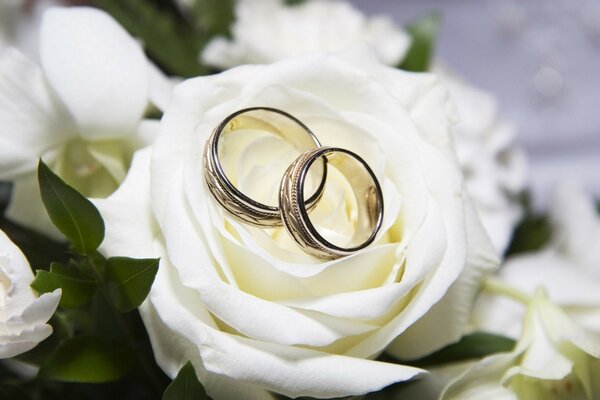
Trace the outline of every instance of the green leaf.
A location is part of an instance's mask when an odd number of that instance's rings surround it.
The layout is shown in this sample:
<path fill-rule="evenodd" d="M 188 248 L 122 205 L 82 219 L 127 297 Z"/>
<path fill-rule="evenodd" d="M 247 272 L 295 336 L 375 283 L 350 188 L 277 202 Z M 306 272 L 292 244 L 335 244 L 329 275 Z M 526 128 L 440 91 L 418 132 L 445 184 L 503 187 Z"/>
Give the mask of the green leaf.
<path fill-rule="evenodd" d="M 132 355 L 123 347 L 114 342 L 109 342 L 93 336 L 79 336 L 65 341 L 57 348 L 55 352 L 40 369 L 39 375 L 45 379 L 68 382 L 91 383 L 103 383 L 117 380 L 124 376 L 130 368 Z"/>
<path fill-rule="evenodd" d="M 434 54 L 436 40 L 441 20 L 441 15 L 437 12 L 433 12 L 418 19 L 407 26 L 405 30 L 410 34 L 412 41 L 411 45 L 404 59 L 399 66 L 400 69 L 417 72 L 429 71 L 431 60 Z"/>
<path fill-rule="evenodd" d="M 168 386 L 163 395 L 162 400 L 202 400 L 207 399 L 205 390 L 201 383 L 198 381 L 196 373 L 192 364 L 188 361 L 181 369 L 176 377 L 170 385 Z"/>
<path fill-rule="evenodd" d="M 59 344 L 70 336 L 72 332 L 63 314 L 62 310 L 57 310 L 48 323 L 52 326 L 52 334 L 32 349 L 15 357 L 19 361 L 39 367 L 44 364 L 47 358 L 52 354 L 53 354 Z"/>
<path fill-rule="evenodd" d="M 208 38 L 217 35 L 226 36 L 230 36 L 230 27 L 233 23 L 235 19 L 234 10 L 235 0 L 195 0 L 193 10 L 199 28 L 204 35 Z"/>
<path fill-rule="evenodd" d="M 100 214 L 96 208 L 91 202 L 51 171 L 49 167 L 40 160 L 38 167 L 38 179 L 43 202 L 52 222 L 72 243 L 76 251 L 82 254 L 89 254 L 96 250 L 104 238 L 104 223 Z"/>
<path fill-rule="evenodd" d="M 171 10 L 162 9 L 152 2 L 145 0 L 99 0 L 95 3 L 110 14 L 133 35 L 141 39 L 147 52 L 167 73 L 184 77 L 189 77 L 206 74 L 208 70 L 201 65 L 198 58 L 201 49 L 206 40 L 189 26 L 181 17 Z"/>
<path fill-rule="evenodd" d="M 452 362 L 456 362 L 470 359 L 481 358 L 494 353 L 511 351 L 514 347 L 515 341 L 509 338 L 488 333 L 479 332 L 464 336 L 459 342 L 449 345 L 434 353 L 419 360 L 408 362 L 409 365 L 413 365 L 419 367 L 425 367 Z"/>
<path fill-rule="evenodd" d="M 119 312 L 128 312 L 138 307 L 148 295 L 158 269 L 159 263 L 159 259 L 135 259 L 123 257 L 114 257 L 108 259 L 106 265 L 106 282 L 109 295 L 111 300 Z"/>
<path fill-rule="evenodd" d="M 26 257 L 32 267 L 36 268 L 47 269 L 52 261 L 68 261 L 69 257 L 68 250 L 68 245 L 66 241 L 60 242 L 49 238 L 39 233 L 9 221 L 4 216 L 0 215 L 0 229 L 8 235 L 15 244 L 19 247 Z"/>
<path fill-rule="evenodd" d="M 62 289 L 60 305 L 66 307 L 78 307 L 87 303 L 91 298 L 95 292 L 97 284 L 93 279 L 83 275 L 78 271 L 74 269 L 58 263 L 52 263 L 49 271 L 37 270 L 35 279 L 30 286 L 40 293 L 44 293 L 51 292 L 58 288 Z"/>
<path fill-rule="evenodd" d="M 535 251 L 539 250 L 548 244 L 552 236 L 552 226 L 547 215 L 536 213 L 533 209 L 529 193 L 526 192 L 522 194 L 521 202 L 524 210 L 523 217 L 515 229 L 511 242 L 505 255 L 511 255 L 519 253 Z"/>

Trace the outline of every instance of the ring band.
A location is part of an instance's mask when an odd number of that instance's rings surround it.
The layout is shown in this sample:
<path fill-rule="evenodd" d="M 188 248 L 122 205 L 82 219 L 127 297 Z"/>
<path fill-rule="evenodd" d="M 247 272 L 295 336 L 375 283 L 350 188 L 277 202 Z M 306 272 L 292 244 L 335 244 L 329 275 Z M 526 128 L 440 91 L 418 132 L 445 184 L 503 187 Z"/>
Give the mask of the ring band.
<path fill-rule="evenodd" d="M 248 224 L 260 227 L 277 227 L 282 225 L 281 215 L 279 207 L 264 204 L 252 199 L 236 188 L 226 175 L 219 160 L 219 140 L 225 134 L 240 129 L 258 129 L 272 133 L 285 139 L 301 152 L 320 147 L 320 142 L 307 126 L 291 115 L 278 109 L 266 107 L 254 107 L 239 110 L 225 118 L 212 133 L 207 142 L 204 149 L 204 176 L 209 190 L 215 199 L 226 211 L 239 220 Z M 327 163 L 324 159 L 320 171 L 322 178 L 314 193 L 306 201 L 305 208 L 310 209 L 316 205 L 323 192 L 325 184 Z"/>
<path fill-rule="evenodd" d="M 330 147 L 322 147 L 317 149 L 309 150 L 299 156 L 286 171 L 281 183 L 279 204 L 284 225 L 291 236 L 304 251 L 319 258 L 332 259 L 344 256 L 365 248 L 373 242 L 382 224 L 384 208 L 382 191 L 378 181 L 373 172 L 366 162 L 356 154 L 346 149 Z M 338 170 L 347 179 L 354 191 L 358 206 L 357 226 L 349 247 L 341 247 L 326 240 L 317 230 L 310 220 L 305 203 L 297 200 L 303 198 L 305 180 L 309 170 L 317 159 L 325 159 Z"/>

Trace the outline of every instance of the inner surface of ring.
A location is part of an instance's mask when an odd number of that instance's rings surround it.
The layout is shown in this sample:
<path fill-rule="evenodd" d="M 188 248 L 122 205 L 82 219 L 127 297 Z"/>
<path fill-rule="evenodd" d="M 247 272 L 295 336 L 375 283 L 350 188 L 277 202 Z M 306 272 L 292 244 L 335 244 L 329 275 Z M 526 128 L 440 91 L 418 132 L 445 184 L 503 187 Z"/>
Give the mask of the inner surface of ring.
<path fill-rule="evenodd" d="M 290 115 L 274 109 L 264 108 L 245 109 L 231 116 L 222 123 L 216 137 L 217 142 L 218 168 L 222 169 L 224 177 L 229 185 L 236 189 L 240 197 L 246 197 L 248 201 L 254 203 L 258 202 L 272 209 L 277 209 L 278 190 L 280 181 L 286 168 L 301 152 L 318 147 L 319 143 L 306 126 Z M 311 171 L 304 200 L 309 203 L 314 202 L 319 196 L 325 181 L 325 163 L 317 163 L 316 167 Z M 243 185 L 244 178 L 253 177 L 253 184 Z M 273 142 L 281 141 L 273 149 Z M 245 159 L 250 161 L 244 164 Z M 248 153 L 247 157 L 241 156 Z"/>
<path fill-rule="evenodd" d="M 351 237 L 344 243 L 334 243 L 328 234 L 311 221 L 313 235 L 318 234 L 320 241 L 324 240 L 339 249 L 351 251 L 362 247 L 372 241 L 381 222 L 383 209 L 383 201 L 380 188 L 368 166 L 360 160 L 347 153 L 342 149 L 333 149 L 323 155 L 328 160 L 328 174 L 332 174 L 335 168 L 346 180 L 354 196 L 352 203 L 356 214 L 352 218 L 354 225 L 354 231 Z M 314 162 L 318 159 L 323 159 L 319 157 L 310 161 L 306 169 L 308 172 L 320 164 Z M 304 188 L 304 176 L 301 176 L 298 183 L 300 194 Z M 345 198 L 339 198 L 339 202 L 344 202 Z M 328 176 L 328 185 L 331 181 Z M 306 216 L 310 218 L 307 211 Z"/>

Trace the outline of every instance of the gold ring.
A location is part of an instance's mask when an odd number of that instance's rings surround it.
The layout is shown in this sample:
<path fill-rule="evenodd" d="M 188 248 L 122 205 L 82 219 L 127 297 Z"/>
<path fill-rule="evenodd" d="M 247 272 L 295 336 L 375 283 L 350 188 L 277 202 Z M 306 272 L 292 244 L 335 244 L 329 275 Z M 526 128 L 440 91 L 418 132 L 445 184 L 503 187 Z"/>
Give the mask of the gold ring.
<path fill-rule="evenodd" d="M 304 251 L 319 258 L 333 259 L 348 255 L 365 248 L 373 242 L 382 224 L 384 208 L 382 191 L 378 181 L 373 172 L 366 162 L 356 154 L 346 149 L 330 147 L 309 150 L 299 156 L 286 171 L 281 183 L 279 205 L 284 226 L 295 241 Z M 303 198 L 305 180 L 309 170 L 317 159 L 323 159 L 335 167 L 347 179 L 354 191 L 358 206 L 357 227 L 347 247 L 334 244 L 325 239 L 317 230 L 310 220 L 307 207 L 304 202 L 297 200 Z"/>
<path fill-rule="evenodd" d="M 204 174 L 208 189 L 218 203 L 232 216 L 245 223 L 260 227 L 277 227 L 282 225 L 281 214 L 278 207 L 263 204 L 249 197 L 236 188 L 232 182 L 226 176 L 219 160 L 219 139 L 225 134 L 240 129 L 260 129 L 277 135 L 288 141 L 300 152 L 320 147 L 320 143 L 314 134 L 300 120 L 285 112 L 274 108 L 264 107 L 253 107 L 239 110 L 226 118 L 218 125 L 209 138 L 204 149 Z M 327 164 L 325 159 L 317 172 L 321 174 L 321 180 L 315 191 L 306 201 L 305 208 L 310 209 L 316 205 L 322 194 L 325 185 Z"/>

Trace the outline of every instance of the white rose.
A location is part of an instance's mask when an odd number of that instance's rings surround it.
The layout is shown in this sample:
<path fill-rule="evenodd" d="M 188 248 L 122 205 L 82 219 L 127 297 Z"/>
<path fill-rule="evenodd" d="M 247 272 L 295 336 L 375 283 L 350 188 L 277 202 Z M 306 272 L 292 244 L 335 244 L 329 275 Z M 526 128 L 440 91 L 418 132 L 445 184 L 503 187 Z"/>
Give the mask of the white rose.
<path fill-rule="evenodd" d="M 540 251 L 511 257 L 499 271 L 499 278 L 521 291 L 532 294 L 536 287 L 544 287 L 553 301 L 559 305 L 574 319 L 580 324 L 600 334 L 600 249 L 598 242 L 600 235 L 600 217 L 597 212 L 593 200 L 586 195 L 581 188 L 572 184 L 562 183 L 556 187 L 549 211 L 550 220 L 553 226 L 553 237 L 550 245 Z M 475 324 L 478 328 L 514 337 L 518 337 L 523 312 L 522 307 L 505 298 L 483 296 L 476 307 Z"/>
<path fill-rule="evenodd" d="M 286 5 L 283 0 L 269 0 L 257 1 L 239 0 L 236 5 L 235 12 L 236 18 L 231 28 L 232 39 L 220 37 L 213 39 L 206 47 L 201 56 L 204 63 L 223 69 L 243 64 L 259 64 L 275 62 L 288 57 L 316 51 L 338 51 L 361 44 L 368 45 L 380 61 L 387 65 L 397 65 L 404 56 L 409 47 L 410 39 L 404 31 L 395 27 L 393 21 L 385 16 L 367 17 L 349 3 L 342 1 L 309 0 L 297 5 Z"/>
<path fill-rule="evenodd" d="M 600 385 L 596 378 L 600 372 L 600 337 L 585 330 L 578 325 L 561 309 L 549 301 L 543 290 L 538 290 L 526 309 L 522 333 L 513 351 L 489 356 L 478 362 L 452 382 L 443 392 L 440 400 L 497 399 L 569 399 L 597 399 L 600 395 Z"/>
<path fill-rule="evenodd" d="M 391 66 L 398 65 L 407 51 L 410 41 L 408 35 L 391 21 L 381 17 L 367 18 L 347 2 L 312 0 L 293 6 L 285 5 L 282 0 L 247 1 L 240 0 L 236 8 L 236 19 L 232 27 L 233 39 L 217 38 L 209 43 L 202 55 L 204 63 L 221 68 L 227 68 L 243 64 L 257 64 L 274 62 L 296 55 L 319 50 L 328 51 L 348 48 L 359 43 L 365 44 L 376 55 L 380 62 Z M 491 95 L 474 87 L 440 66 L 436 66 L 434 70 L 448 87 L 458 110 L 460 125 L 454 130 L 458 157 L 465 176 L 468 191 L 492 242 L 501 255 L 510 243 L 513 230 L 521 215 L 519 195 L 525 187 L 527 172 L 524 151 L 514 143 L 515 132 L 511 124 L 499 117 L 496 101 Z"/>
<path fill-rule="evenodd" d="M 37 297 L 29 286 L 33 280 L 33 273 L 25 257 L 21 252 L 1 230 L 0 232 L 0 359 L 9 358 L 30 350 L 52 333 L 52 327 L 46 323 L 54 313 L 60 299 L 60 289 Z"/>
<path fill-rule="evenodd" d="M 160 134 L 152 149 L 137 152 L 125 183 L 108 199 L 95 201 L 106 221 L 106 238 L 101 248 L 105 254 L 162 258 L 150 295 L 141 310 L 159 364 L 171 378 L 189 358 L 211 396 L 217 399 L 267 399 L 269 390 L 289 396 L 336 397 L 370 392 L 417 375 L 420 370 L 406 366 L 373 361 L 394 339 L 394 354 L 404 357 L 418 357 L 460 338 L 482 276 L 497 265 L 495 253 L 463 191 L 463 181 L 449 134 L 452 111 L 447 94 L 434 75 L 406 73 L 363 58 L 349 60 L 333 54 L 318 53 L 263 66 L 242 66 L 217 75 L 188 80 L 177 86 L 162 120 Z M 263 230 L 244 225 L 226 215 L 205 189 L 202 167 L 203 145 L 216 125 L 234 111 L 251 106 L 268 106 L 285 110 L 303 121 L 327 145 L 341 146 L 359 154 L 369 163 L 382 186 L 386 206 L 382 231 L 373 245 L 350 256 L 326 262 L 303 253 L 282 229 Z M 263 131 L 244 131 L 223 141 L 223 163 L 236 185 L 254 198 L 273 204 L 284 168 L 298 155 L 289 144 Z M 325 194 L 311 217 L 316 226 L 341 235 L 353 234 L 355 206 L 351 188 L 332 166 Z"/>
<path fill-rule="evenodd" d="M 525 153 L 515 142 L 515 131 L 513 126 L 499 116 L 496 100 L 493 96 L 471 85 L 456 75 L 439 66 L 434 69 L 448 89 L 460 117 L 460 122 L 454 131 L 458 158 L 464 174 L 468 192 L 473 201 L 484 226 L 492 242 L 500 254 L 504 253 L 511 240 L 513 230 L 522 213 L 519 195 L 525 188 L 527 175 Z"/>
<path fill-rule="evenodd" d="M 35 172 L 40 156 L 65 180 L 86 195 L 98 197 L 106 196 L 113 192 L 125 177 L 133 151 L 147 143 L 158 129 L 158 122 L 144 121 L 143 116 L 151 98 L 155 104 L 162 106 L 168 101 L 169 88 L 154 66 L 150 65 L 137 42 L 107 14 L 93 8 L 54 8 L 45 12 L 41 28 L 40 47 L 41 68 L 11 48 L 0 53 L 0 179 L 14 182 L 13 194 L 6 216 L 21 224 L 55 236 L 59 234 L 49 220 L 42 205 Z"/>

